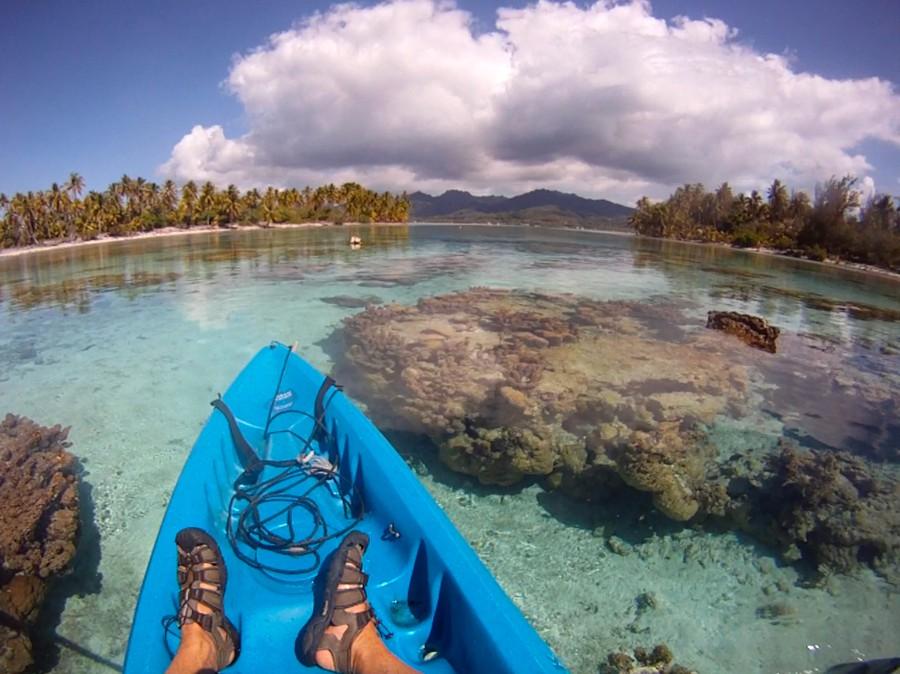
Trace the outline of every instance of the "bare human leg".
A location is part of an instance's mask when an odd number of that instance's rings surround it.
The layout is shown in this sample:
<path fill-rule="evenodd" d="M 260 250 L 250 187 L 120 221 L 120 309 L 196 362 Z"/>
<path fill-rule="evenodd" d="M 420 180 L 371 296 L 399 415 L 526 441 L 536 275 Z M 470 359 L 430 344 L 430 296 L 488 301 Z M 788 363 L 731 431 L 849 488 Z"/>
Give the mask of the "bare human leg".
<path fill-rule="evenodd" d="M 216 672 L 217 654 L 216 648 L 211 636 L 195 623 L 184 624 L 181 630 L 182 636 L 180 645 L 172 661 L 167 669 L 165 674 L 212 674 Z"/>

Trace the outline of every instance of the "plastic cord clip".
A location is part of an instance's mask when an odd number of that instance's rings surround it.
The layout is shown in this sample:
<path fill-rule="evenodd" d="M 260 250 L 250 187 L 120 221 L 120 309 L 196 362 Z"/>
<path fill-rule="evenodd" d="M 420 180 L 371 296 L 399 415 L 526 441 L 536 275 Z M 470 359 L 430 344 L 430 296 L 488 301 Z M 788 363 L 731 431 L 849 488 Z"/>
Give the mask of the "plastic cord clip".
<path fill-rule="evenodd" d="M 382 540 L 389 541 L 397 540 L 401 538 L 401 534 L 396 528 L 393 522 L 390 522 L 384 531 L 381 537 Z"/>

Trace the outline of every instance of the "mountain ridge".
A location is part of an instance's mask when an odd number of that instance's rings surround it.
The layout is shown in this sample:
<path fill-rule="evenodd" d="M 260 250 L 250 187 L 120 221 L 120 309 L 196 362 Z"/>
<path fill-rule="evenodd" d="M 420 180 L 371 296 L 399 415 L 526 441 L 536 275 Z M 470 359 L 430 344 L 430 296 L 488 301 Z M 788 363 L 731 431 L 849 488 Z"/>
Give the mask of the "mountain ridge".
<path fill-rule="evenodd" d="M 409 195 L 411 206 L 411 219 L 418 220 L 469 222 L 501 222 L 529 224 L 575 225 L 590 227 L 610 226 L 615 227 L 625 227 L 627 218 L 635 209 L 604 199 L 592 199 L 569 193 L 546 189 L 538 189 L 510 197 L 494 195 L 477 196 L 463 190 L 448 190 L 436 197 L 418 190 Z"/>

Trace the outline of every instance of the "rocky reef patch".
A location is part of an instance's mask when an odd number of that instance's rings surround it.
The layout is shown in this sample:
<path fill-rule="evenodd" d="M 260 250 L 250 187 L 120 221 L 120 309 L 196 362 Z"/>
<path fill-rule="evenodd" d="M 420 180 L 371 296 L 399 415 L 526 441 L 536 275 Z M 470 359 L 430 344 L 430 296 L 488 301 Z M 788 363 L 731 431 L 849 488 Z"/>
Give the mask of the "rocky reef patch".
<path fill-rule="evenodd" d="M 848 571 L 863 564 L 892 576 L 900 546 L 896 508 L 897 482 L 895 474 L 846 453 L 805 451 L 784 443 L 774 452 L 725 453 L 710 440 L 707 428 L 722 416 L 737 420 L 759 409 L 772 388 L 763 381 L 752 350 L 717 331 L 708 330 L 673 303 L 596 301 L 584 297 L 478 288 L 419 300 L 415 306 L 372 306 L 346 319 L 334 341 L 335 376 L 383 428 L 429 436 L 446 466 L 488 485 L 511 486 L 534 478 L 579 500 L 593 502 L 643 498 L 672 521 L 709 523 L 745 531 L 779 550 L 791 561 L 802 559 L 825 571 Z"/>
<path fill-rule="evenodd" d="M 670 649 L 664 644 L 658 644 L 651 651 L 641 647 L 634 648 L 633 656 L 621 651 L 613 652 L 608 655 L 606 663 L 602 664 L 599 670 L 600 674 L 696 674 L 698 673 L 674 662 L 674 657 Z"/>
<path fill-rule="evenodd" d="M 44 306 L 73 307 L 79 311 L 86 312 L 90 310 L 91 303 L 98 293 L 120 290 L 129 300 L 133 300 L 145 292 L 156 287 L 176 282 L 182 275 L 176 272 L 160 272 L 134 271 L 130 273 L 105 273 L 42 284 L 27 283 L 14 285 L 10 288 L 10 304 L 17 309 L 31 309 Z"/>
<path fill-rule="evenodd" d="M 769 325 L 765 319 L 750 315 L 736 312 L 716 311 L 709 311 L 707 319 L 707 328 L 720 330 L 737 337 L 750 346 L 772 353 L 776 353 L 777 347 L 777 339 L 780 333 L 780 329 Z"/>
<path fill-rule="evenodd" d="M 76 458 L 67 451 L 67 429 L 43 427 L 26 418 L 8 414 L 0 424 L 0 671 L 17 674 L 29 668 L 34 656 L 30 631 L 34 626 L 51 583 L 68 569 L 75 555 L 79 529 L 79 496 Z"/>
<path fill-rule="evenodd" d="M 319 298 L 322 302 L 343 308 L 363 308 L 370 304 L 380 304 L 384 301 L 380 297 L 373 295 L 356 296 L 352 295 L 338 295 L 336 296 L 328 296 Z"/>

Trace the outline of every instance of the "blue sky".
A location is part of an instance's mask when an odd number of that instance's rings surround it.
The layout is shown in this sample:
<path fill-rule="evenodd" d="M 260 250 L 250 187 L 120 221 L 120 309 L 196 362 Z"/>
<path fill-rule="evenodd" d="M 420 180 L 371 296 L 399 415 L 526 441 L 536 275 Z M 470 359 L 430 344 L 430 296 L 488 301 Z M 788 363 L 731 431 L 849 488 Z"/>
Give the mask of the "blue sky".
<path fill-rule="evenodd" d="M 169 159 L 175 145 L 195 126 L 221 126 L 226 137 L 238 138 L 252 127 L 244 107 L 222 84 L 229 75 L 233 57 L 263 45 L 270 34 L 290 28 L 292 23 L 318 10 L 327 11 L 330 3 L 277 0 L 163 0 L 151 3 L 126 1 L 35 2 L 30 0 L 7 0 L 0 25 L 0 190 L 4 192 L 42 188 L 76 170 L 86 177 L 89 188 L 101 188 L 124 173 L 162 179 L 156 169 Z M 651 4 L 654 17 L 667 19 L 679 15 L 719 18 L 739 31 L 738 41 L 758 52 L 788 55 L 791 69 L 835 79 L 878 77 L 900 88 L 900 1 L 870 0 L 856 3 L 814 0 L 734 2 L 659 0 Z M 870 173 L 879 188 L 900 192 L 900 149 L 883 140 L 867 139 L 855 148 L 875 167 Z M 476 33 L 493 31 L 497 5 L 521 7 L 528 3 L 459 1 L 457 6 L 474 14 Z M 479 177 L 461 178 L 460 183 L 477 189 Z M 489 187 L 502 189 L 506 182 L 488 178 Z M 412 173 L 428 177 L 418 167 Z"/>

